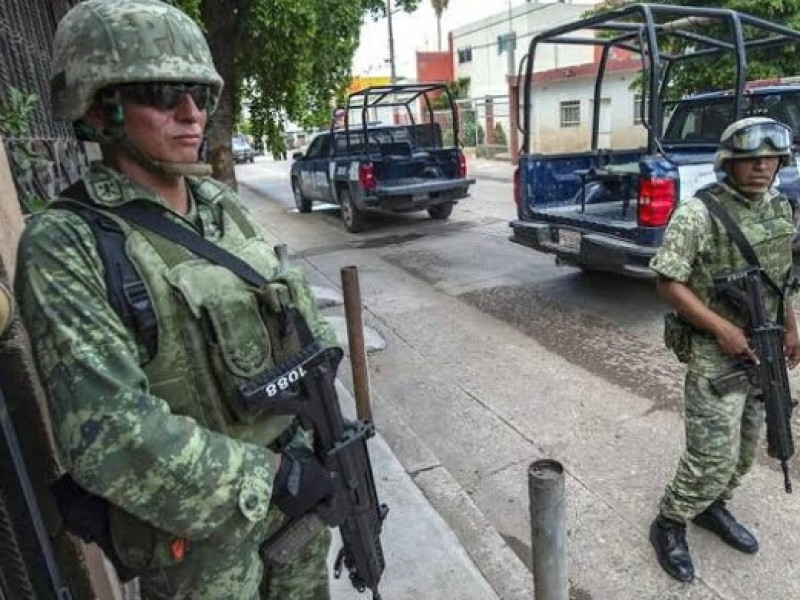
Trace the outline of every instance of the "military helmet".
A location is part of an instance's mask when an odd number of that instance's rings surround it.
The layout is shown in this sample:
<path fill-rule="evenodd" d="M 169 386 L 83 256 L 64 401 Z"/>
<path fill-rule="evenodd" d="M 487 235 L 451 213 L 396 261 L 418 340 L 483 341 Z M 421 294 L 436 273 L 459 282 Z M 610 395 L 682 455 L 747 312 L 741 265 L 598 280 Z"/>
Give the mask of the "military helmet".
<path fill-rule="evenodd" d="M 54 39 L 51 90 L 54 116 L 59 119 L 74 121 L 80 119 L 90 107 L 98 91 L 106 87 L 125 83 L 165 81 L 202 83 L 211 85 L 215 102 L 222 89 L 222 78 L 216 70 L 205 38 L 201 30 L 185 13 L 160 0 L 84 0 L 71 9 L 59 23 Z"/>
<path fill-rule="evenodd" d="M 764 117 L 747 117 L 734 122 L 723 131 L 714 161 L 714 171 L 723 171 L 726 162 L 733 159 L 780 156 L 779 169 L 785 166 L 791 161 L 792 153 L 793 132 L 789 126 L 770 118 Z"/>

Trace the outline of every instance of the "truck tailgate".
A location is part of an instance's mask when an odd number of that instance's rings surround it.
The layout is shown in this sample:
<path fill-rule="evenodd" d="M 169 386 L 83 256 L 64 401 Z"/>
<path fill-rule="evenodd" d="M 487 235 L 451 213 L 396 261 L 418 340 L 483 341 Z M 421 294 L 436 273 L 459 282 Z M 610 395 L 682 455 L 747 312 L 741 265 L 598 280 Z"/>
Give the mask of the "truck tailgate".
<path fill-rule="evenodd" d="M 471 185 L 475 183 L 475 179 L 459 178 L 438 179 L 422 178 L 407 178 L 403 179 L 390 180 L 384 183 L 379 183 L 375 190 L 375 194 L 380 197 L 387 196 L 401 196 L 426 194 L 434 192 L 464 188 L 464 192 Z"/>

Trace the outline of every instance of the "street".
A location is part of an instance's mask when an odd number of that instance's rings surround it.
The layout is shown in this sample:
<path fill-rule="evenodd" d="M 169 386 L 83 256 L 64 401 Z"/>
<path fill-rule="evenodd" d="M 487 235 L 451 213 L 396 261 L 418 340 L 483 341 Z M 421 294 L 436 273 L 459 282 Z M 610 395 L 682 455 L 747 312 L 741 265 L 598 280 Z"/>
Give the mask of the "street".
<path fill-rule="evenodd" d="M 525 564 L 530 565 L 527 468 L 534 459 L 549 457 L 563 462 L 567 475 L 568 572 L 573 598 L 602 600 L 683 599 L 792 599 L 800 597 L 800 565 L 796 559 L 800 528 L 800 500 L 784 493 L 777 463 L 761 448 L 756 465 L 731 505 L 733 512 L 758 535 L 762 550 L 753 557 L 735 552 L 709 533 L 690 526 L 687 534 L 699 576 L 693 585 L 682 585 L 670 579 L 658 566 L 646 535 L 660 496 L 677 463 L 682 442 L 681 393 L 683 368 L 662 344 L 662 305 L 651 283 L 556 266 L 552 258 L 508 242 L 508 221 L 515 216 L 511 182 L 484 178 L 477 170 L 471 197 L 459 203 L 448 221 L 433 221 L 425 213 L 377 218 L 364 234 L 348 234 L 341 224 L 337 206 L 316 205 L 309 215 L 295 211 L 288 176 L 290 161 L 274 162 L 262 156 L 236 168 L 241 195 L 250 210 L 276 240 L 288 244 L 292 261 L 305 267 L 312 284 L 340 288 L 339 268 L 358 265 L 365 322 L 385 337 L 386 348 L 369 356 L 376 425 L 417 485 L 454 530 L 480 569 L 480 549 L 470 541 L 470 524 L 440 484 L 443 473 L 452 478 Z M 418 438 L 436 459 L 421 459 L 407 442 L 408 436 Z M 791 469 L 794 480 L 800 478 L 796 460 Z M 339 371 L 348 386 L 349 367 Z M 486 575 L 497 591 L 503 584 Z"/>

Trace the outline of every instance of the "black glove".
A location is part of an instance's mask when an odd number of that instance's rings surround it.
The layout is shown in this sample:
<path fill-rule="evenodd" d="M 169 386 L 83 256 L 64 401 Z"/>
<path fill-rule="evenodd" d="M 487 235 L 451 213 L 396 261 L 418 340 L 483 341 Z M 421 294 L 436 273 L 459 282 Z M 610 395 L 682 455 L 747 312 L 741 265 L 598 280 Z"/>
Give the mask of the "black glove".
<path fill-rule="evenodd" d="M 329 473 L 309 448 L 287 446 L 282 453 L 282 461 L 274 480 L 272 501 L 284 514 L 293 519 L 301 517 L 331 495 L 333 491 L 333 487 Z"/>

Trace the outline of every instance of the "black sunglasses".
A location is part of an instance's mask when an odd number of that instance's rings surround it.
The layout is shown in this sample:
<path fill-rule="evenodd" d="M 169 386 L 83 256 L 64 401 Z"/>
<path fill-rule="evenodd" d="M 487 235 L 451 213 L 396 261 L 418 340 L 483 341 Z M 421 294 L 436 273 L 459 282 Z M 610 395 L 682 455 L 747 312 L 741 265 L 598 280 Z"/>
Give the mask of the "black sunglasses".
<path fill-rule="evenodd" d="M 133 103 L 152 107 L 162 110 L 174 110 L 188 93 L 198 109 L 206 111 L 210 116 L 217 108 L 217 98 L 209 84 L 152 82 L 153 83 L 136 83 L 119 85 L 121 97 Z"/>

